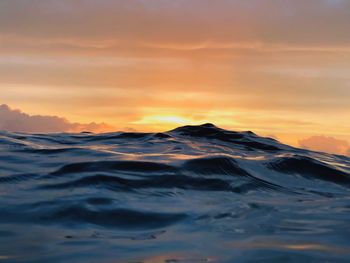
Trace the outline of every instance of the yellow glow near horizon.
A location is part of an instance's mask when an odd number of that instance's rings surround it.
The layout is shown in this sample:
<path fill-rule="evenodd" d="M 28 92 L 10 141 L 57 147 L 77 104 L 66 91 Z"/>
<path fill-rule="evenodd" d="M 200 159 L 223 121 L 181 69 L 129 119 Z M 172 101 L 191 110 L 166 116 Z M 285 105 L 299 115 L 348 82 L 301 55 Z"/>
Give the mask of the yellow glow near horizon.
<path fill-rule="evenodd" d="M 197 125 L 202 124 L 206 121 L 202 120 L 194 120 L 190 118 L 181 116 L 179 115 L 147 115 L 145 116 L 144 116 L 139 120 L 129 123 L 131 126 L 135 125 L 136 129 L 146 130 L 151 131 L 164 131 L 179 127 L 179 126 L 192 125 Z"/>
<path fill-rule="evenodd" d="M 146 116 L 140 120 L 131 123 L 138 124 L 150 124 L 148 125 L 157 124 L 167 124 L 184 125 L 189 123 L 193 123 L 193 121 L 187 118 L 182 117 L 178 116 Z"/>

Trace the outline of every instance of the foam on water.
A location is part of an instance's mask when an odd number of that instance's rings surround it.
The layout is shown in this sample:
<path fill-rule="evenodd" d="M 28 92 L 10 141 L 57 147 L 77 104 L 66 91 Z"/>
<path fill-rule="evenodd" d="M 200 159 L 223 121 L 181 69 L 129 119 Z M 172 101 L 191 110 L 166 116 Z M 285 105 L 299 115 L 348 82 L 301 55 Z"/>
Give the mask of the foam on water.
<path fill-rule="evenodd" d="M 350 258 L 350 231 L 348 225 L 350 218 L 350 158 L 308 151 L 284 145 L 272 139 L 260 137 L 251 132 L 234 132 L 221 129 L 211 124 L 198 126 L 185 126 L 165 133 L 45 134 L 0 133 L 0 261 L 9 262 L 282 262 L 348 262 Z"/>

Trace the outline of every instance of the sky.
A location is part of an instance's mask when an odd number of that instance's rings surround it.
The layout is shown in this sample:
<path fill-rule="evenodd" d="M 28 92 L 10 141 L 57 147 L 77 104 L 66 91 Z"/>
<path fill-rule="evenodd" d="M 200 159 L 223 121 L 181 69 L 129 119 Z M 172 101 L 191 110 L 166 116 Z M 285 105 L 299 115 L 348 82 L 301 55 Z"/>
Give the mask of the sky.
<path fill-rule="evenodd" d="M 288 144 L 349 155 L 350 129 L 350 1 L 344 0 L 214 0 L 135 0 L 131 1 L 107 0 L 0 0 L 0 105 L 0 129 L 31 132 L 76 131 L 87 129 L 97 132 L 115 130 L 161 131 L 187 124 L 213 123 L 221 127 L 234 130 L 251 130 L 263 136 L 272 136 Z"/>

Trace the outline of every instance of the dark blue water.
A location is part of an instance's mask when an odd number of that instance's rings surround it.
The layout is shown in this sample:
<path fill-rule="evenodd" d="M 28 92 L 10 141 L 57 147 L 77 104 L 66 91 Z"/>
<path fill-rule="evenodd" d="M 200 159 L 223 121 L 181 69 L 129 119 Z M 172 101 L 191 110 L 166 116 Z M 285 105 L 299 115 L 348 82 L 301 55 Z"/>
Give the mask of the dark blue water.
<path fill-rule="evenodd" d="M 232 262 L 350 262 L 350 159 L 346 157 L 312 152 L 283 145 L 272 139 L 260 137 L 250 132 L 231 132 L 207 124 L 200 126 L 185 126 L 166 133 L 50 134 L 27 134 L 0 132 L 0 262 Z"/>

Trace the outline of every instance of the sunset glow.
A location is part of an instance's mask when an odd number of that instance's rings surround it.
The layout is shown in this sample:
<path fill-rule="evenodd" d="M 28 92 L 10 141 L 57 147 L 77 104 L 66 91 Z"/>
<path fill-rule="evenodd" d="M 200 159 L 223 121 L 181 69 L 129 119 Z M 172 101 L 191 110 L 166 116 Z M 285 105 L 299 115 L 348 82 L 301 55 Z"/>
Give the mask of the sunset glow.
<path fill-rule="evenodd" d="M 136 124 L 144 124 L 148 125 L 159 124 L 165 124 L 173 126 L 174 125 L 184 125 L 189 124 L 194 121 L 182 117 L 176 116 L 145 116 L 144 118 L 139 121 L 133 122 Z"/>
<path fill-rule="evenodd" d="M 262 135 L 277 137 L 284 142 L 299 146 L 299 141 L 314 136 L 331 137 L 348 143 L 350 139 L 350 38 L 348 27 L 350 6 L 348 1 L 285 1 L 289 4 L 272 1 L 172 1 L 61 1 L 36 1 L 34 5 L 24 1 L 5 1 L 0 2 L 0 88 L 1 102 L 30 115 L 46 115 L 63 117 L 71 122 L 88 123 L 92 122 L 109 124 L 106 131 L 130 129 L 142 131 L 150 131 L 173 128 L 180 125 L 209 122 L 234 130 L 252 130 Z"/>
<path fill-rule="evenodd" d="M 275 262 L 350 262 L 349 224 L 350 210 L 350 0 L 0 0 L 0 262 L 145 263 L 198 262 L 228 263 Z"/>

